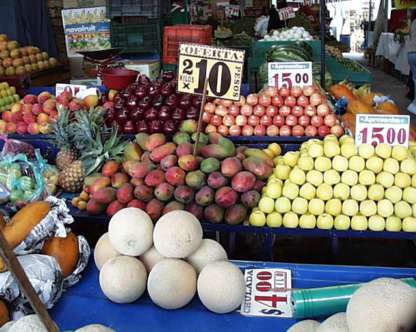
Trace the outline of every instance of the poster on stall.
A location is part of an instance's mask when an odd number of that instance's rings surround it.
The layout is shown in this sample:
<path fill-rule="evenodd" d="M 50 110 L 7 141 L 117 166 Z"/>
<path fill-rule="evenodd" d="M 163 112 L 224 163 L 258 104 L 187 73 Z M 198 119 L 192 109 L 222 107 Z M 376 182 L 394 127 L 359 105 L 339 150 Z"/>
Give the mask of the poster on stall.
<path fill-rule="evenodd" d="M 95 7 L 89 8 L 66 9 L 62 10 L 62 16 L 66 42 L 67 52 L 68 56 L 73 56 L 80 51 L 93 51 L 111 48 L 110 39 L 110 22 L 106 17 L 106 7 Z"/>
<path fill-rule="evenodd" d="M 394 5 L 395 5 L 395 9 L 407 9 L 416 8 L 416 0 L 395 0 Z"/>

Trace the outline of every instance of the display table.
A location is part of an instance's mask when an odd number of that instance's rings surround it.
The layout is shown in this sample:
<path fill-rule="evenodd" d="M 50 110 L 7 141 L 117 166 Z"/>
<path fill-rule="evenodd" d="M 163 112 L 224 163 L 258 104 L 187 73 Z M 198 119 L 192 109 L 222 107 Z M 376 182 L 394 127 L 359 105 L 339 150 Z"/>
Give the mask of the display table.
<path fill-rule="evenodd" d="M 394 64 L 394 68 L 398 71 L 404 75 L 409 75 L 410 69 L 408 62 L 407 55 L 409 47 L 408 46 L 408 38 L 406 38 L 404 44 L 400 44 L 400 43 L 394 40 L 394 33 L 382 33 L 380 36 L 376 51 L 376 56 L 381 56 L 389 61 Z"/>
<path fill-rule="evenodd" d="M 189 305 L 184 308 L 170 311 L 162 309 L 153 304 L 147 295 L 131 304 L 115 304 L 106 299 L 99 286 L 98 271 L 91 261 L 80 282 L 65 293 L 54 308 L 50 312 L 62 331 L 75 329 L 88 324 L 99 323 L 110 327 L 119 332 L 136 332 L 141 331 L 152 332 L 169 330 L 170 332 L 177 331 L 183 332 L 216 331 L 286 331 L 295 321 L 291 319 L 249 317 L 243 316 L 236 312 L 224 315 L 215 314 L 207 310 L 196 297 Z M 356 267 L 294 264 L 278 263 L 246 262 L 238 261 L 240 268 L 284 268 L 292 270 L 292 282 L 294 288 L 311 288 L 365 282 L 381 277 L 403 278 L 416 276 L 416 269 Z"/>

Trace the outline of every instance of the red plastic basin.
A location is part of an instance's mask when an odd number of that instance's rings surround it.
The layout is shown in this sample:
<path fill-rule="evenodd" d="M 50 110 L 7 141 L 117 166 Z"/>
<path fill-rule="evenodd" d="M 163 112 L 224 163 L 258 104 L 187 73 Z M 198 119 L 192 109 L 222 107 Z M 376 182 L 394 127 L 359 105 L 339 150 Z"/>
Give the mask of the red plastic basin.
<path fill-rule="evenodd" d="M 120 90 L 126 88 L 130 84 L 134 82 L 139 72 L 131 70 L 124 68 L 107 68 L 102 71 L 102 79 L 103 83 L 107 88 L 111 89 Z"/>

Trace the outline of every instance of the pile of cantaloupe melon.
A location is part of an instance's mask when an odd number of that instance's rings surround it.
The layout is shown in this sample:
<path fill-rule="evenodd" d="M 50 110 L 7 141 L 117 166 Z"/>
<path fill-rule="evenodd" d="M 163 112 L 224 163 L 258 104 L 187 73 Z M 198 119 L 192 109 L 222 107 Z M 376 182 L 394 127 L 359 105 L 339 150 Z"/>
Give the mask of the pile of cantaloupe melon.
<path fill-rule="evenodd" d="M 244 296 L 245 286 L 244 276 L 238 267 L 228 261 L 226 252 L 220 244 L 210 239 L 203 239 L 203 233 L 199 220 L 189 212 L 183 211 L 172 211 L 161 217 L 154 226 L 150 217 L 143 210 L 136 208 L 125 208 L 116 213 L 110 220 L 108 231 L 99 240 L 95 248 L 94 257 L 96 265 L 100 272 L 99 280 L 101 289 L 107 298 L 116 303 L 131 303 L 140 298 L 147 288 L 149 296 L 155 304 L 165 309 L 178 309 L 188 304 L 198 292 L 199 298 L 205 307 L 216 313 L 226 313 L 236 310 L 241 304 Z"/>

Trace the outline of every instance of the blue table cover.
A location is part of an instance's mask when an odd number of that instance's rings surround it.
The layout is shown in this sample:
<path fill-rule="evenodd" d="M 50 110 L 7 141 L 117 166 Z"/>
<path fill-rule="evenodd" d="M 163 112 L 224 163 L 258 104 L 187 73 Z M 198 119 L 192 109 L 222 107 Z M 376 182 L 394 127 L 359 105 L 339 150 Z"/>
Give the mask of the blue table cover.
<path fill-rule="evenodd" d="M 197 297 L 184 308 L 170 311 L 162 309 L 153 304 L 147 295 L 145 295 L 132 304 L 115 304 L 106 299 L 99 286 L 98 278 L 99 272 L 91 261 L 82 280 L 76 285 L 65 293 L 54 308 L 50 312 L 62 331 L 72 330 L 88 324 L 99 323 L 110 327 L 119 332 L 138 332 L 142 331 L 151 332 L 162 331 L 177 332 L 250 331 L 267 331 L 284 332 L 296 321 L 291 319 L 250 317 L 243 316 L 236 312 L 229 314 L 221 315 L 210 312 L 201 304 Z M 249 268 L 286 268 L 292 270 L 292 283 L 294 288 L 311 288 L 365 282 L 381 277 L 392 277 L 397 278 L 416 277 L 416 269 L 368 267 L 355 267 L 256 262 L 244 262 L 236 262 L 242 269 Z"/>

